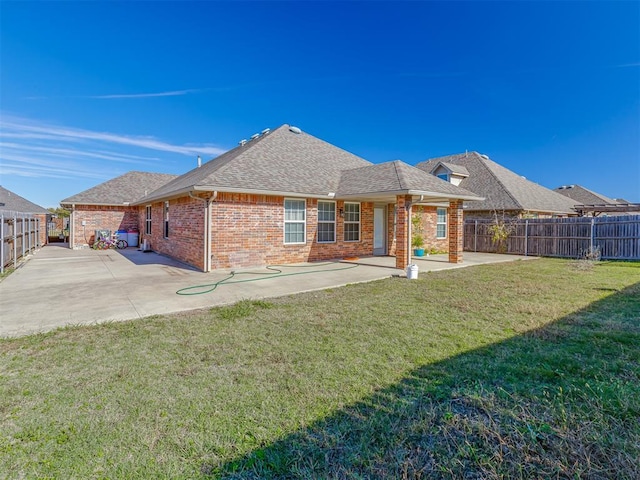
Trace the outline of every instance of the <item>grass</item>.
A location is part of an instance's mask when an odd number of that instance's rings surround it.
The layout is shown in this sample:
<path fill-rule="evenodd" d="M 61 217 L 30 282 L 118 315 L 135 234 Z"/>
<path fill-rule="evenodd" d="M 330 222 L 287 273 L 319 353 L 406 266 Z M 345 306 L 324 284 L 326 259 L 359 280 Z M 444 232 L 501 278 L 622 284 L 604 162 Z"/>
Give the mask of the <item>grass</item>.
<path fill-rule="evenodd" d="M 601 262 L 588 270 L 577 269 L 570 261 L 545 259 L 422 274 L 419 280 L 394 279 L 265 301 L 244 301 L 232 306 L 129 322 L 72 328 L 0 342 L 0 477 L 14 478 L 639 478 L 640 446 L 640 264 Z"/>

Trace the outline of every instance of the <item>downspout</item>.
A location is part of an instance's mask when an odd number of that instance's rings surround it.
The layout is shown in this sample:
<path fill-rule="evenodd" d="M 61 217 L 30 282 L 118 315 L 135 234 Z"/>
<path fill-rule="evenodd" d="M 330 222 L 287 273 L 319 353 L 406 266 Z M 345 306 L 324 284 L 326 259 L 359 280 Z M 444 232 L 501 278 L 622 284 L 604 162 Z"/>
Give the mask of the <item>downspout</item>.
<path fill-rule="evenodd" d="M 204 230 L 203 234 L 204 248 L 204 261 L 203 263 L 205 272 L 210 272 L 211 270 L 211 206 L 217 197 L 219 192 L 214 191 L 212 197 L 206 198 L 196 197 L 190 190 L 189 197 L 198 200 L 203 201 L 205 205 L 204 212 Z"/>
<path fill-rule="evenodd" d="M 75 244 L 75 204 L 71 204 L 71 210 L 69 224 L 69 248 L 74 250 Z M 63 221 L 63 228 L 64 226 L 64 219 Z M 87 229 L 85 227 L 83 230 Z"/>
<path fill-rule="evenodd" d="M 412 224 L 411 220 L 412 216 L 412 207 L 413 201 L 408 201 L 405 206 L 407 213 L 407 220 L 408 224 L 407 231 L 408 232 L 407 237 L 407 265 L 411 265 L 411 261 L 412 259 L 411 255 L 412 239 Z"/>

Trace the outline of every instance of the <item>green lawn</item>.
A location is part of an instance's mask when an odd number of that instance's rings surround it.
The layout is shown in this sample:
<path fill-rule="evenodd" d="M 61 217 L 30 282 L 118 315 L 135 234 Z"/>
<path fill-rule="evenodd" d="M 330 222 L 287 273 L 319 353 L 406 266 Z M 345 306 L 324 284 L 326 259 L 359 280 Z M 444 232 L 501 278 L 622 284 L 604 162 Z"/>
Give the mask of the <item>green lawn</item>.
<path fill-rule="evenodd" d="M 265 301 L 245 301 L 231 307 L 89 327 L 76 327 L 24 338 L 0 340 L 0 478 L 482 478 L 640 478 L 640 274 L 640 263 L 602 262 L 591 268 L 578 268 L 570 261 L 543 259 L 422 274 L 417 282 L 399 278 Z"/>

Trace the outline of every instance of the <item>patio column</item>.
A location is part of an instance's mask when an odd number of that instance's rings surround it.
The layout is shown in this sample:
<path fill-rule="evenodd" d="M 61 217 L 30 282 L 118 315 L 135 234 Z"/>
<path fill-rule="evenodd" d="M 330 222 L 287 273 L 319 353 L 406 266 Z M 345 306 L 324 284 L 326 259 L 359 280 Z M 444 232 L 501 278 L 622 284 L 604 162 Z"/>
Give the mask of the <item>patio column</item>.
<path fill-rule="evenodd" d="M 463 233 L 464 229 L 463 214 L 463 200 L 451 200 L 448 211 L 449 225 L 448 237 L 449 239 L 449 263 L 463 263 Z"/>
<path fill-rule="evenodd" d="M 407 266 L 409 261 L 408 257 L 409 253 L 408 243 L 409 233 L 409 213 L 406 208 L 411 201 L 411 196 L 402 196 L 398 195 L 396 199 L 397 216 L 396 221 L 396 268 L 404 270 Z"/>

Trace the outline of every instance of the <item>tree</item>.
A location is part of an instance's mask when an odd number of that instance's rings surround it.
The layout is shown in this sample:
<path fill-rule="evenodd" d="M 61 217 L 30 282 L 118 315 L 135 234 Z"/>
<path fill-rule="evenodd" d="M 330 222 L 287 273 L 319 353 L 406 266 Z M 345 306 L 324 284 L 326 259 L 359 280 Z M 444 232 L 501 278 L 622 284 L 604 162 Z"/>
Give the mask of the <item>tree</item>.
<path fill-rule="evenodd" d="M 60 207 L 55 208 L 51 207 L 47 209 L 50 212 L 54 215 L 60 218 L 70 217 L 70 211 Z"/>

